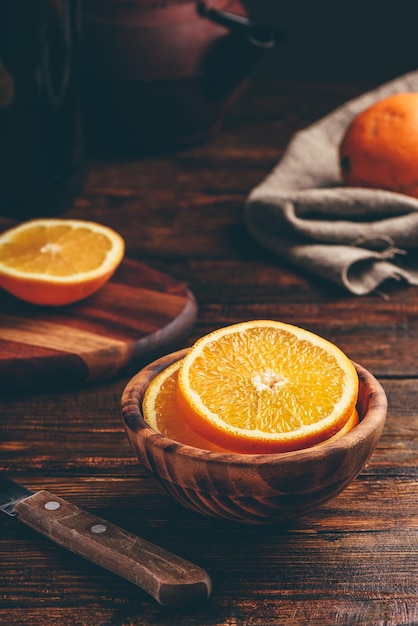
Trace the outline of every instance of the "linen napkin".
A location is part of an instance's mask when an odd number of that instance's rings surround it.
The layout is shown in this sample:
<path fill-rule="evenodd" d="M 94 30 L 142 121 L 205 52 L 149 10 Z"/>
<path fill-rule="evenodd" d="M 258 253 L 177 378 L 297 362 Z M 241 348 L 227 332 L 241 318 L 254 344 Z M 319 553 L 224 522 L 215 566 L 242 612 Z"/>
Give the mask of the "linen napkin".
<path fill-rule="evenodd" d="M 375 291 L 385 280 L 394 279 L 418 286 L 418 199 L 385 190 L 348 187 L 342 185 L 339 168 L 338 149 L 348 124 L 356 114 L 374 102 L 394 93 L 418 91 L 418 71 L 414 71 L 393 80 L 348 102 L 314 124 L 295 134 L 278 165 L 248 196 L 244 210 L 245 223 L 251 235 L 261 246 L 305 269 L 341 285 L 354 294 L 363 295 Z"/>

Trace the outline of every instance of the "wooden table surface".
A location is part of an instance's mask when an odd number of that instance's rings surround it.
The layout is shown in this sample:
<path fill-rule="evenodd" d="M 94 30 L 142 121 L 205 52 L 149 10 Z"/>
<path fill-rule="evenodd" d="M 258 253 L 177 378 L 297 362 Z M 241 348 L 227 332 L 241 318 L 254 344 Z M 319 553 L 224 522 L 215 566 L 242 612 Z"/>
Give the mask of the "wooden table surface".
<path fill-rule="evenodd" d="M 102 625 L 214 626 L 335 624 L 410 625 L 418 622 L 418 289 L 388 284 L 383 293 L 357 298 L 330 284 L 306 274 L 263 252 L 248 236 L 242 224 L 242 203 L 251 189 L 276 165 L 293 133 L 323 116 L 341 103 L 371 87 L 373 83 L 252 81 L 227 119 L 221 133 L 202 145 L 175 153 L 145 157 L 88 159 L 85 186 L 65 216 L 96 220 L 116 228 L 126 239 L 127 255 L 188 283 L 198 302 L 197 321 L 185 345 L 217 327 L 253 318 L 273 318 L 301 325 L 335 342 L 353 359 L 371 370 L 384 386 L 389 400 L 388 419 L 378 447 L 359 477 L 336 499 L 287 526 L 249 527 L 206 518 L 181 507 L 139 466 L 130 448 L 120 419 L 119 402 L 127 377 L 72 390 L 9 395 L 0 398 L 0 469 L 32 489 L 44 488 L 206 568 L 213 581 L 213 594 L 206 605 L 186 610 L 164 608 L 132 584 L 68 552 L 9 517 L 0 517 L 0 624 Z"/>

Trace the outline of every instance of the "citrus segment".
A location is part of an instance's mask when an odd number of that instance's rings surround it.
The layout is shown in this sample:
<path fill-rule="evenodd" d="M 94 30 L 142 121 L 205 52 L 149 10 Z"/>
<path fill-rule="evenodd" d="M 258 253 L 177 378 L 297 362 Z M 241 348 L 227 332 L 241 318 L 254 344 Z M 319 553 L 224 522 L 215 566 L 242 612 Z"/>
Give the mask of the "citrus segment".
<path fill-rule="evenodd" d="M 328 443 L 333 442 L 346 434 L 355 428 L 359 424 L 360 420 L 359 415 L 357 409 L 355 409 L 343 427 L 332 436 L 324 441 L 316 445 L 322 445 Z"/>
<path fill-rule="evenodd" d="M 176 401 L 178 372 L 180 365 L 180 360 L 173 363 L 157 375 L 151 382 L 144 396 L 142 407 L 144 418 L 148 425 L 156 431 L 178 442 L 209 451 L 226 452 L 231 452 L 200 436 L 192 430 L 177 407 Z M 321 445 L 335 440 L 352 430 L 359 422 L 359 414 L 355 408 L 353 413 L 341 429 L 330 438 L 316 445 Z"/>
<path fill-rule="evenodd" d="M 177 389 L 177 403 L 188 424 L 196 433 L 222 447 L 240 452 L 274 452 L 296 450 L 314 445 L 329 438 L 342 428 L 354 411 L 358 393 L 358 377 L 353 364 L 337 346 L 306 330 L 280 322 L 265 320 L 256 320 L 221 328 L 199 339 L 183 359 L 179 369 Z"/>
<path fill-rule="evenodd" d="M 157 375 L 149 385 L 145 394 L 142 406 L 144 418 L 148 425 L 158 432 L 178 442 L 193 446 L 199 448 L 214 451 L 227 451 L 200 436 L 192 430 L 180 412 L 176 404 L 177 383 L 180 360 L 169 366 Z"/>
<path fill-rule="evenodd" d="M 418 93 L 397 93 L 378 101 L 356 115 L 348 126 L 340 145 L 339 151 L 342 181 L 347 185 L 386 189 L 418 197 L 418 185 L 416 173 L 416 165 L 418 158 Z"/>
<path fill-rule="evenodd" d="M 22 300 L 41 305 L 60 305 L 72 303 L 92 294 L 107 282 L 122 260 L 125 248 L 123 237 L 108 227 L 89 221 L 66 219 L 38 219 L 25 222 L 5 232 L 0 235 L 0 286 Z"/>

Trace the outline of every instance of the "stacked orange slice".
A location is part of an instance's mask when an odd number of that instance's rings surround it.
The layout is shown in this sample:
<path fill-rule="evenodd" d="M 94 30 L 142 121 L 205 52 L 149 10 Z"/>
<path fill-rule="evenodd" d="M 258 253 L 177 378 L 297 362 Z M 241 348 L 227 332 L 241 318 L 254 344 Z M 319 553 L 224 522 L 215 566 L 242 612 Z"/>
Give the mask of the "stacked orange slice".
<path fill-rule="evenodd" d="M 254 320 L 219 329 L 199 339 L 183 359 L 162 372 L 152 381 L 145 395 L 143 405 L 144 418 L 153 428 L 183 443 L 210 450 L 227 450 L 239 453 L 268 453 L 298 450 L 322 443 L 351 430 L 359 422 L 356 407 L 358 392 L 358 377 L 352 362 L 337 346 L 313 333 L 295 326 L 271 320 Z"/>

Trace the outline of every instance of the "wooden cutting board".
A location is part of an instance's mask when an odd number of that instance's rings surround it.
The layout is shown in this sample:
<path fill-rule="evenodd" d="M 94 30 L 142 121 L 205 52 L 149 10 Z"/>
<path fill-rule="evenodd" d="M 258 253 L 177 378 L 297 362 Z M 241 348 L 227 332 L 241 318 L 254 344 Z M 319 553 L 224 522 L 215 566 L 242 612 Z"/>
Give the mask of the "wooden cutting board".
<path fill-rule="evenodd" d="M 79 385 L 112 378 L 123 373 L 133 373 L 143 365 L 181 345 L 195 321 L 197 308 L 194 297 L 185 284 L 144 264 L 125 258 L 112 279 L 98 292 L 85 300 L 66 307 L 39 307 L 25 303 L 0 290 L 0 391 L 57 388 Z"/>

